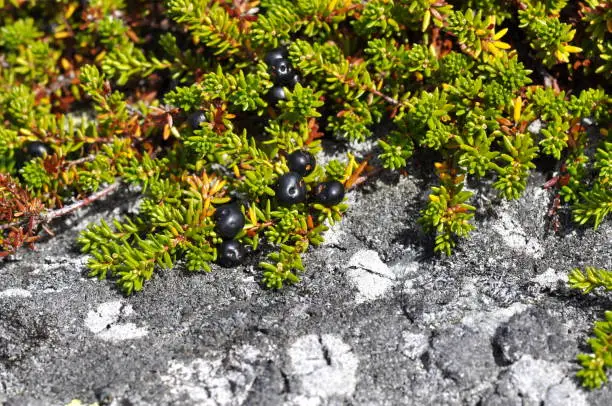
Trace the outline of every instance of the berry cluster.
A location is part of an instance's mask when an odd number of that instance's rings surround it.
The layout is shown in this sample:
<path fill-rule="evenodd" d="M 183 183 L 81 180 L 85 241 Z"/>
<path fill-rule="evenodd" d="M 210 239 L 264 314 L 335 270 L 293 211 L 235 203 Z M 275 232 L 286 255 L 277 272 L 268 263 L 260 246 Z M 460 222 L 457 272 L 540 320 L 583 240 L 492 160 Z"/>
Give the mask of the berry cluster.
<path fill-rule="evenodd" d="M 230 203 L 221 206 L 216 209 L 213 218 L 215 222 L 215 230 L 218 236 L 224 239 L 218 248 L 218 253 L 217 260 L 220 265 L 227 267 L 235 266 L 241 264 L 245 256 L 245 248 L 241 243 L 234 239 L 238 233 L 242 230 L 245 224 L 245 218 L 239 206 L 234 203 Z"/>
<path fill-rule="evenodd" d="M 304 202 L 307 198 L 306 186 L 303 177 L 307 176 L 314 170 L 316 163 L 314 156 L 307 151 L 297 150 L 290 154 L 287 158 L 287 164 L 290 171 L 280 176 L 277 184 L 276 193 L 276 198 L 279 204 L 287 206 Z M 320 183 L 316 185 L 311 191 L 310 197 L 312 202 L 321 204 L 328 207 L 333 206 L 341 202 L 344 197 L 345 190 L 342 183 L 334 180 Z"/>
<path fill-rule="evenodd" d="M 267 65 L 274 84 L 268 94 L 268 100 L 271 105 L 275 105 L 281 100 L 285 100 L 286 96 L 284 88 L 286 87 L 292 89 L 300 80 L 299 74 L 295 72 L 288 58 L 288 53 L 286 47 L 279 47 L 267 53 L 263 60 Z"/>
<path fill-rule="evenodd" d="M 230 267 L 242 264 L 246 253 L 245 247 L 235 238 L 245 226 L 245 217 L 237 203 L 229 203 L 218 207 L 214 213 L 215 229 L 216 234 L 225 240 L 218 246 L 217 261 L 221 266 Z M 313 155 L 307 151 L 297 150 L 287 156 L 287 165 L 290 171 L 280 176 L 276 185 L 276 199 L 279 205 L 288 206 L 305 202 L 307 198 L 307 191 L 305 182 L 303 178 L 313 172 L 316 165 L 316 161 Z M 342 183 L 334 180 L 319 183 L 312 188 L 309 201 L 329 207 L 340 203 L 344 199 L 345 190 Z"/>

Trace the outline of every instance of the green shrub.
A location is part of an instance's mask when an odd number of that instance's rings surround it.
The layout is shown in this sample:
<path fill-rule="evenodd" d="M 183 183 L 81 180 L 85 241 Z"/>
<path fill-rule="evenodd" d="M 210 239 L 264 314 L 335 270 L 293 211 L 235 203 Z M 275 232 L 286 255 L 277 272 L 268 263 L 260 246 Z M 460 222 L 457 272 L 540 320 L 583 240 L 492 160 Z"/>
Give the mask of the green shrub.
<path fill-rule="evenodd" d="M 286 155 L 298 149 L 319 153 L 323 135 L 340 142 L 374 140 L 376 146 L 367 162 L 352 155 L 319 166 L 303 180 L 310 194 L 319 182 L 339 179 L 348 190 L 381 169 L 402 170 L 413 156 L 433 155 L 439 184 L 434 186 L 419 222 L 435 236 L 435 250 L 445 254 L 472 231 L 475 207 L 469 204 L 472 193 L 465 189 L 466 178 L 488 179 L 501 198 L 519 199 L 538 157 L 548 156 L 557 161 L 558 175 L 552 183 L 578 223 L 599 226 L 612 208 L 610 173 L 610 97 L 600 86 L 610 74 L 610 10 L 605 1 L 588 0 L 577 9 L 566 1 L 547 1 L 335 0 L 288 1 L 170 0 L 159 2 L 127 0 L 0 1 L 0 255 L 7 256 L 24 244 L 33 244 L 50 221 L 129 184 L 139 188 L 144 198 L 138 216 L 90 226 L 78 240 L 89 255 L 91 276 L 112 277 L 127 294 L 140 290 L 157 268 L 170 268 L 179 261 L 190 271 L 210 270 L 220 242 L 212 217 L 216 207 L 232 199 L 242 204 L 246 224 L 236 239 L 255 250 L 264 242 L 272 248 L 261 265 L 264 285 L 276 288 L 299 280 L 304 252 L 323 241 L 323 232 L 349 208 L 345 203 L 329 206 L 310 201 L 284 207 L 275 196 L 275 183 L 287 169 Z M 301 78 L 299 84 L 284 89 L 285 99 L 274 105 L 268 95 L 276 79 L 263 60 L 267 52 L 280 45 L 288 47 L 288 60 Z M 32 159 L 26 153 L 28 142 L 45 142 L 51 153 Z M 207 120 L 195 129 L 188 124 L 190 113 L 202 110 Z M 542 128 L 537 134 L 527 131 L 533 120 L 540 120 Z M 585 119 L 593 120 L 599 132 L 586 130 Z"/>

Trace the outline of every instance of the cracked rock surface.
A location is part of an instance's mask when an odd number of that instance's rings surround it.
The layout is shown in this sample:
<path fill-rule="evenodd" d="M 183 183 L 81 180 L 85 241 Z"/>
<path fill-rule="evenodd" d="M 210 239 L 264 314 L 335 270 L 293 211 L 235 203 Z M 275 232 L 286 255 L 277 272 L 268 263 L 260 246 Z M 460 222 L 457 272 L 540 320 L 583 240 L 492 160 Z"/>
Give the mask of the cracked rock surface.
<path fill-rule="evenodd" d="M 594 320 L 612 306 L 603 294 L 584 296 L 567 288 L 567 273 L 574 267 L 594 266 L 612 269 L 612 228 L 609 221 L 596 230 L 572 226 L 561 212 L 562 230 L 552 232 L 547 215 L 552 196 L 539 186 L 547 179 L 535 173 L 524 196 L 515 202 L 500 202 L 471 185 L 478 208 L 473 237 L 460 243 L 452 257 L 439 257 L 431 253 L 431 238 L 421 232 L 415 220 L 426 202 L 427 182 L 412 176 L 378 180 L 349 195 L 352 206 L 344 220 L 328 231 L 326 243 L 307 254 L 301 283 L 278 292 L 262 289 L 256 264 L 261 257 L 252 256 L 247 265 L 232 269 L 215 268 L 213 273 L 189 274 L 180 268 L 157 273 L 141 293 L 125 298 L 108 282 L 86 278 L 86 260 L 74 243 L 79 230 L 102 218 L 109 220 L 134 211 L 132 199 L 118 194 L 56 225 L 57 237 L 38 245 L 37 252 L 21 252 L 16 259 L 0 263 L 0 405 L 62 405 L 73 399 L 117 405 L 375 405 L 611 405 L 611 386 L 592 392 L 582 390 L 574 376 L 578 368 L 575 355 L 583 351 Z"/>

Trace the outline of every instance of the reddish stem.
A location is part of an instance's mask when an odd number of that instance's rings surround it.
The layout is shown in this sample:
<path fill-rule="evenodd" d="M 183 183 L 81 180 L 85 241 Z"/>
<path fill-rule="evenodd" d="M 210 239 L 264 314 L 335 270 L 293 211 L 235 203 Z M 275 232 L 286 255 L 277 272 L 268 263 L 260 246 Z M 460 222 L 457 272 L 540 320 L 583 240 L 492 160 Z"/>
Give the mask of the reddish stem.
<path fill-rule="evenodd" d="M 39 224 L 46 225 L 56 218 L 61 217 L 104 197 L 118 189 L 121 183 L 118 181 L 100 190 L 85 198 L 74 203 L 55 210 L 52 210 L 37 216 L 33 219 L 34 221 L 32 228 L 34 228 Z M 19 226 L 25 222 L 30 220 L 30 218 L 14 222 L 0 225 L 0 230 L 4 230 Z"/>

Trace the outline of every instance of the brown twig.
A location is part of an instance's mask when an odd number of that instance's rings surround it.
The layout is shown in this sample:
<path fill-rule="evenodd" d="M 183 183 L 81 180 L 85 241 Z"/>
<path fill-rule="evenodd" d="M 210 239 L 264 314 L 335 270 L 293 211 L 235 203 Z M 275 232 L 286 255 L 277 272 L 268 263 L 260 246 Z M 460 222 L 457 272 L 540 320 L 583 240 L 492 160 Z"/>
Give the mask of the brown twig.
<path fill-rule="evenodd" d="M 75 202 L 71 204 L 58 209 L 52 210 L 37 216 L 33 225 L 45 225 L 49 223 L 53 220 L 68 214 L 77 210 L 80 208 L 90 204 L 93 202 L 102 198 L 117 190 L 121 183 L 117 181 L 112 184 L 92 194 L 84 199 Z M 0 230 L 4 230 L 20 226 L 31 219 L 27 218 L 16 222 L 0 225 Z"/>
<path fill-rule="evenodd" d="M 117 190 L 122 182 L 117 181 L 112 184 L 92 194 L 86 198 L 64 207 L 48 212 L 41 216 L 44 223 L 48 223 L 54 219 L 68 214 L 76 210 L 104 197 Z"/>
<path fill-rule="evenodd" d="M 66 167 L 69 168 L 78 165 L 82 163 L 89 162 L 93 161 L 95 158 L 95 156 L 90 154 L 84 157 L 74 160 L 67 162 Z"/>

